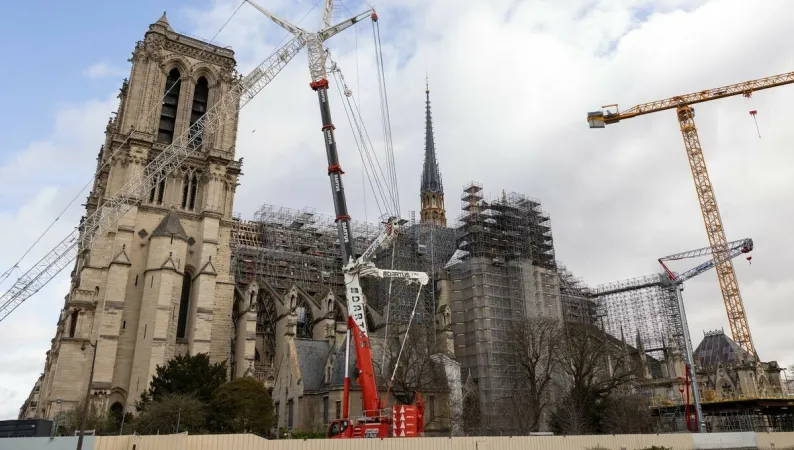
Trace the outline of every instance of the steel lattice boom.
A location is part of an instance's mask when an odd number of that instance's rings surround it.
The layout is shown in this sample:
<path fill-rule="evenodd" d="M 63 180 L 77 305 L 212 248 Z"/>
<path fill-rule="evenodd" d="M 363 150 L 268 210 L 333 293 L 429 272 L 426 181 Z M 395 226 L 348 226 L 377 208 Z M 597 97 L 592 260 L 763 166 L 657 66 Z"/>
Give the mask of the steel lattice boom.
<path fill-rule="evenodd" d="M 677 115 L 709 242 L 712 249 L 718 278 L 734 341 L 749 353 L 757 358 L 739 288 L 731 258 L 727 257 L 729 251 L 724 229 L 705 161 L 694 120 L 694 109 L 689 105 L 739 95 L 750 97 L 754 91 L 762 90 L 794 83 L 794 72 L 787 73 L 670 98 L 638 105 L 621 112 L 616 105 L 602 106 L 616 110 L 589 112 L 587 118 L 590 128 L 603 128 L 608 124 L 617 123 L 621 120 L 675 108 Z"/>
<path fill-rule="evenodd" d="M 709 255 L 713 255 L 713 247 L 707 247 L 671 255 L 658 259 L 660 263 L 670 279 L 677 284 L 681 284 L 690 279 L 728 260 L 730 260 L 742 254 L 746 254 L 753 250 L 754 246 L 752 239 L 748 238 L 730 242 L 726 245 L 727 251 L 721 255 L 715 256 L 712 259 L 682 273 L 678 274 L 673 273 L 663 262 L 700 257 Z"/>
<path fill-rule="evenodd" d="M 222 97 L 197 121 L 151 161 L 143 170 L 134 173 L 132 178 L 112 197 L 108 199 L 92 214 L 87 217 L 78 227 L 17 280 L 11 288 L 0 297 L 0 322 L 4 319 L 22 303 L 41 289 L 62 270 L 73 261 L 78 252 L 89 248 L 96 239 L 114 226 L 125 213 L 138 204 L 149 190 L 177 168 L 189 157 L 201 151 L 201 136 L 211 135 L 227 120 L 232 117 L 265 87 L 305 45 L 304 41 L 295 37 L 275 52 L 241 81 L 237 89 L 232 89 Z"/>

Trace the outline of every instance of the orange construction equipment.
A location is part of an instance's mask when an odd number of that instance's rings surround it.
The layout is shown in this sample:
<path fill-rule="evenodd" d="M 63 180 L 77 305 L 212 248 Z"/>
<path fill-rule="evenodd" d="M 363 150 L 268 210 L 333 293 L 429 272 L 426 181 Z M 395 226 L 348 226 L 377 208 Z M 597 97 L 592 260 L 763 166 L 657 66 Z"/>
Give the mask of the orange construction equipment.
<path fill-rule="evenodd" d="M 742 348 L 758 359 L 753 343 L 733 265 L 730 259 L 723 258 L 727 251 L 727 241 L 703 154 L 694 120 L 695 112 L 691 105 L 708 101 L 739 95 L 750 97 L 753 92 L 794 83 L 794 72 L 787 73 L 670 98 L 641 104 L 620 112 L 616 105 L 601 106 L 606 110 L 588 113 L 587 118 L 590 128 L 601 128 L 619 121 L 664 110 L 675 109 L 688 158 L 705 224 L 708 239 L 713 251 L 713 259 L 722 261 L 716 269 L 733 339 Z"/>

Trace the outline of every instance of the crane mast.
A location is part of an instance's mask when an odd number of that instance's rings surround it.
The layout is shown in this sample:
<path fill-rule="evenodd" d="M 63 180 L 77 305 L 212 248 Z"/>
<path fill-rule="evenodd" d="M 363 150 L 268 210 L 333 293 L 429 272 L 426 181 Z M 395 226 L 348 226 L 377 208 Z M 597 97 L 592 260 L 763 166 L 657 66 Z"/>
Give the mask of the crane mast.
<path fill-rule="evenodd" d="M 675 109 L 707 234 L 716 266 L 716 271 L 733 339 L 742 348 L 758 360 L 732 261 L 728 256 L 728 244 L 694 120 L 695 112 L 691 105 L 708 101 L 740 95 L 750 97 L 754 91 L 762 90 L 794 83 L 794 71 L 769 77 L 753 80 L 637 105 L 621 112 L 616 105 L 605 105 L 606 110 L 587 113 L 587 118 L 590 128 L 600 128 L 628 119 L 664 110 Z M 607 108 L 614 108 L 613 112 Z"/>
<path fill-rule="evenodd" d="M 362 405 L 364 420 L 357 424 L 351 423 L 348 418 L 350 381 L 345 364 L 344 400 L 345 418 L 332 422 L 329 428 L 329 437 L 388 437 L 392 420 L 381 413 L 382 404 L 378 396 L 371 346 L 366 321 L 366 301 L 360 282 L 360 277 L 397 278 L 424 286 L 429 279 L 426 273 L 394 270 L 379 270 L 371 261 L 377 249 L 386 247 L 392 243 L 403 222 L 392 216 L 385 222 L 385 229 L 357 259 L 353 250 L 350 222 L 342 176 L 343 172 L 340 163 L 328 95 L 328 83 L 325 64 L 327 57 L 323 42 L 343 29 L 368 16 L 377 22 L 377 14 L 370 10 L 334 26 L 330 26 L 334 0 L 325 0 L 323 15 L 323 30 L 316 32 L 308 32 L 276 16 L 251 0 L 244 0 L 274 22 L 289 32 L 306 45 L 308 53 L 308 61 L 311 78 L 310 88 L 315 91 L 318 98 L 329 176 L 338 232 L 348 311 L 348 345 L 351 338 L 355 344 L 359 384 L 362 391 Z M 414 419 L 420 422 L 419 429 L 423 431 L 422 405 L 418 401 L 417 413 Z M 345 431 L 338 427 L 334 433 L 330 430 L 345 423 Z"/>

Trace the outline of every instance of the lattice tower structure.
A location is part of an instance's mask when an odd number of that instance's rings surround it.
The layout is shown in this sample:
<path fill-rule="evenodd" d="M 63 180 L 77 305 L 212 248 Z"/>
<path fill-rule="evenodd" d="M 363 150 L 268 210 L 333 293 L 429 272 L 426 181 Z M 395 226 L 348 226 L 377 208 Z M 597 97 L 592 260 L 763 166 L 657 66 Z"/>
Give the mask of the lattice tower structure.
<path fill-rule="evenodd" d="M 237 222 L 233 232 L 233 258 L 237 283 L 247 283 L 255 276 L 265 280 L 276 292 L 283 293 L 296 283 L 310 295 L 322 295 L 329 289 L 344 299 L 344 288 L 336 225 L 332 216 L 317 213 L 313 208 L 296 209 L 272 205 L 263 205 L 256 213 L 253 220 Z M 379 232 L 378 225 L 352 221 L 354 249 L 357 254 L 363 251 L 372 242 Z"/>
<path fill-rule="evenodd" d="M 392 246 L 377 252 L 375 262 L 380 269 L 387 269 L 420 271 L 428 273 L 431 279 L 430 284 L 421 291 L 417 310 L 416 323 L 421 323 L 425 320 L 434 320 L 438 303 L 437 299 L 438 291 L 436 281 L 437 275 L 455 251 L 458 233 L 457 229 L 418 223 L 414 220 L 405 227 Z M 377 280 L 369 278 L 361 281 L 369 305 L 381 313 L 390 325 L 407 323 L 417 295 L 417 286 L 393 281 L 390 286 L 389 280 Z"/>
<path fill-rule="evenodd" d="M 564 321 L 571 323 L 581 323 L 596 324 L 596 319 L 598 312 L 598 307 L 596 302 L 593 298 L 592 291 L 590 287 L 586 285 L 582 279 L 577 277 L 563 264 L 557 260 L 556 265 L 560 288 L 560 297 L 562 308 Z"/>
<path fill-rule="evenodd" d="M 510 330 L 515 323 L 530 315 L 551 315 L 560 317 L 559 290 L 549 216 L 540 207 L 540 202 L 517 193 L 504 194 L 494 199 L 484 199 L 481 184 L 473 182 L 464 187 L 461 199 L 462 214 L 458 218 L 458 251 L 448 267 L 452 286 L 453 318 L 456 354 L 465 374 L 471 373 L 478 386 L 481 412 L 484 422 L 491 426 L 499 427 L 501 410 L 500 403 L 510 398 L 513 386 L 505 343 L 510 339 Z"/>
<path fill-rule="evenodd" d="M 683 327 L 675 290 L 676 286 L 671 282 L 666 274 L 661 273 L 600 285 L 592 289 L 592 294 L 597 306 L 597 325 L 609 334 L 619 339 L 623 338 L 635 340 L 638 336 L 647 354 L 657 359 L 664 359 L 665 349 L 674 344 L 681 350 L 685 348 L 683 336 Z"/>

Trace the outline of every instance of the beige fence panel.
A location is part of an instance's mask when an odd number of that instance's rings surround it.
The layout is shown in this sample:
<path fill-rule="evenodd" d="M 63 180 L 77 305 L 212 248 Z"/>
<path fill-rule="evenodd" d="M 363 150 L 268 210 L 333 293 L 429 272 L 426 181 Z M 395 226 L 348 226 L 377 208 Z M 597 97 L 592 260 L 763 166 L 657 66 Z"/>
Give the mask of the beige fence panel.
<path fill-rule="evenodd" d="M 786 450 L 794 450 L 794 433 L 788 432 L 786 433 L 756 433 L 756 442 L 759 449 L 764 450 L 772 449 L 777 450 L 785 449 Z"/>
<path fill-rule="evenodd" d="M 342 440 L 267 440 L 251 435 L 182 435 L 97 437 L 94 450 L 279 450 L 587 450 L 591 449 L 628 450 L 641 450 L 655 445 L 680 450 L 690 450 L 694 448 L 690 434 L 666 434 L 664 435 L 623 435 L 569 436 L 494 437 L 438 438 L 393 438 L 380 440 L 366 439 Z"/>

